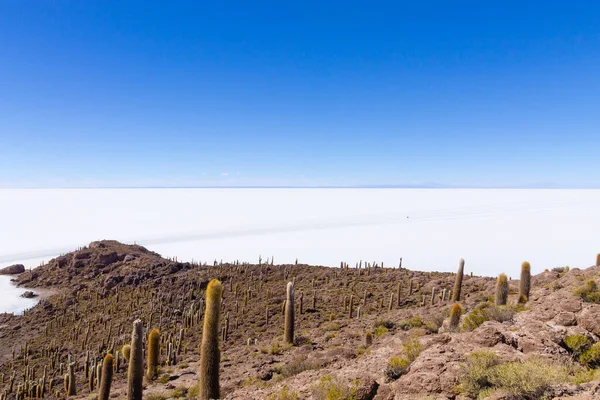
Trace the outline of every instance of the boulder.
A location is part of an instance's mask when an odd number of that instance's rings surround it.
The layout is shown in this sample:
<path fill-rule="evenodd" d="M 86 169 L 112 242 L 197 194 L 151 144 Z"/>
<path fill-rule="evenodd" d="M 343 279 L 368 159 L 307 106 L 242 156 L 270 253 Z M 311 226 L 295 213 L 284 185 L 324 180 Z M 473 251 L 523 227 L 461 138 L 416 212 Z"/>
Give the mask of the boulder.
<path fill-rule="evenodd" d="M 566 326 L 571 326 L 576 324 L 577 320 L 576 316 L 573 312 L 563 311 L 564 312 L 560 312 L 554 319 L 554 321 L 557 325 Z"/>
<path fill-rule="evenodd" d="M 16 264 L 0 269 L 0 275 L 10 275 L 19 274 L 25 272 L 25 268 L 24 265 L 20 264 Z"/>
<path fill-rule="evenodd" d="M 596 335 L 600 335 L 600 306 L 596 305 L 592 305 L 581 312 L 577 320 L 578 324 L 584 328 L 588 331 Z"/>
<path fill-rule="evenodd" d="M 21 296 L 21 297 L 30 299 L 35 297 L 37 296 L 34 292 L 30 291 L 25 291 Z"/>

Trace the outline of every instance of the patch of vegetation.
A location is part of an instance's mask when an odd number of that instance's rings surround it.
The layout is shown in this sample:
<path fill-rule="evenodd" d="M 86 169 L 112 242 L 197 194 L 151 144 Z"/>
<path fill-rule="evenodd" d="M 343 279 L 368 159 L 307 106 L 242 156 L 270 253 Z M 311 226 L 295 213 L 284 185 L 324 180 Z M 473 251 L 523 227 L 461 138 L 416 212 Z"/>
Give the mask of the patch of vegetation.
<path fill-rule="evenodd" d="M 162 374 L 157 380 L 158 383 L 164 384 L 168 383 L 170 379 L 170 375 L 168 374 Z"/>
<path fill-rule="evenodd" d="M 406 331 L 411 329 L 414 328 L 419 328 L 421 327 L 425 324 L 420 316 L 414 316 L 409 319 L 401 321 L 399 324 L 399 328 Z"/>
<path fill-rule="evenodd" d="M 409 367 L 410 363 L 407 358 L 399 356 L 394 356 L 390 358 L 390 359 L 384 373 L 385 376 L 388 381 L 392 381 L 398 379 L 407 372 Z"/>
<path fill-rule="evenodd" d="M 319 384 L 313 387 L 313 395 L 316 400 L 357 400 L 358 390 L 360 383 L 358 380 L 354 380 L 348 384 L 344 383 L 340 379 L 330 376 L 326 376 L 320 379 Z"/>
<path fill-rule="evenodd" d="M 588 367 L 592 368 L 596 368 L 600 367 L 600 342 L 592 344 L 589 349 L 582 353 L 578 360 L 582 364 Z"/>
<path fill-rule="evenodd" d="M 516 313 L 529 309 L 522 304 L 509 305 L 501 306 L 497 306 L 490 302 L 486 301 L 478 304 L 472 311 L 465 316 L 462 325 L 462 330 L 471 331 L 480 326 L 483 322 L 491 320 L 501 322 L 510 321 Z"/>
<path fill-rule="evenodd" d="M 165 400 L 169 399 L 165 396 L 160 394 L 147 394 L 149 395 L 145 395 L 145 399 L 148 400 Z"/>
<path fill-rule="evenodd" d="M 196 384 L 188 388 L 187 397 L 187 399 L 197 399 L 199 395 L 199 384 Z"/>
<path fill-rule="evenodd" d="M 297 400 L 299 395 L 298 392 L 290 390 L 287 386 L 283 386 L 280 391 L 271 395 L 266 399 L 271 400 Z"/>
<path fill-rule="evenodd" d="M 277 355 L 281 355 L 285 352 L 283 351 L 289 350 L 292 346 L 293 345 L 287 343 L 283 344 L 280 343 L 276 341 L 271 343 L 269 347 L 263 347 L 259 350 L 265 354 Z"/>
<path fill-rule="evenodd" d="M 565 274 L 570 270 L 570 267 L 568 266 L 564 266 L 566 267 L 556 267 L 552 269 L 552 272 L 556 272 L 559 273 L 559 277 L 561 277 Z"/>
<path fill-rule="evenodd" d="M 586 336 L 578 334 L 567 336 L 564 340 L 564 347 L 572 354 L 573 358 L 583 365 L 592 368 L 600 367 L 600 342 L 596 343 Z"/>
<path fill-rule="evenodd" d="M 575 383 L 582 383 L 594 379 L 595 373 L 581 367 L 553 364 L 543 358 L 532 358 L 523 362 L 510 362 L 502 363 L 494 352 L 488 351 L 478 351 L 471 354 L 462 368 L 460 380 L 459 391 L 473 399 L 483 399 L 496 391 L 506 392 L 512 399 L 523 400 L 543 399 L 550 394 L 552 387 L 558 384 L 570 382 Z"/>
<path fill-rule="evenodd" d="M 325 331 L 338 331 L 341 329 L 341 325 L 339 323 L 333 322 L 329 322 L 331 323 L 326 324 L 324 328 Z"/>
<path fill-rule="evenodd" d="M 583 335 L 579 334 L 576 334 L 568 336 L 564 339 L 564 343 L 567 350 L 569 350 L 575 359 L 579 359 L 581 355 L 589 349 L 592 345 L 592 341 L 587 337 Z"/>
<path fill-rule="evenodd" d="M 388 330 L 385 326 L 380 326 L 376 327 L 373 333 L 373 335 L 377 338 L 378 338 L 389 331 Z"/>
<path fill-rule="evenodd" d="M 598 286 L 594 280 L 588 280 L 585 285 L 580 287 L 575 290 L 575 295 L 576 295 L 586 302 L 595 303 L 600 303 L 600 290 L 598 290 Z"/>
<path fill-rule="evenodd" d="M 402 344 L 404 354 L 401 356 L 395 356 L 391 357 L 384 372 L 385 377 L 389 381 L 395 380 L 406 374 L 410 365 L 420 354 L 423 348 L 415 337 Z"/>
<path fill-rule="evenodd" d="M 177 387 L 179 388 L 175 388 L 171 394 L 171 397 L 176 398 L 185 398 L 187 395 L 188 389 L 184 387 Z"/>
<path fill-rule="evenodd" d="M 393 329 L 395 328 L 395 324 L 394 322 L 390 320 L 385 320 L 379 319 L 375 321 L 374 326 L 375 328 L 380 327 L 384 327 L 389 330 Z"/>
<path fill-rule="evenodd" d="M 283 378 L 287 378 L 298 374 L 304 371 L 309 370 L 319 369 L 321 365 L 317 362 L 313 361 L 308 361 L 306 356 L 298 356 L 291 361 L 278 368 L 273 369 Z"/>

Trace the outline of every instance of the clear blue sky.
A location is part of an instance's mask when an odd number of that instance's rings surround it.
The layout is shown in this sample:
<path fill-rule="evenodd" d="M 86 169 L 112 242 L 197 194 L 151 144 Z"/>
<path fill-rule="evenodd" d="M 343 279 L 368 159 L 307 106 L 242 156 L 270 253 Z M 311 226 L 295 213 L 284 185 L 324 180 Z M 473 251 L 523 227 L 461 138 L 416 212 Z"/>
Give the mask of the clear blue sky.
<path fill-rule="evenodd" d="M 63 0 L 6 0 L 0 2 L 0 187 L 283 185 L 321 185 L 436 184 L 456 186 L 561 186 L 600 187 L 600 2 L 526 1 L 320 2 L 183 2 Z"/>

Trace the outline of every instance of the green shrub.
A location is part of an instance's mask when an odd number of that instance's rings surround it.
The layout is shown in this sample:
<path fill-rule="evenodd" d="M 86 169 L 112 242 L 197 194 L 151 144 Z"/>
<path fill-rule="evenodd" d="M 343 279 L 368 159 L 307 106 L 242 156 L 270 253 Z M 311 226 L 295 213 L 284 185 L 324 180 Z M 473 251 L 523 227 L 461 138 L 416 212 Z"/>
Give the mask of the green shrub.
<path fill-rule="evenodd" d="M 196 384 L 188 388 L 187 397 L 187 399 L 197 399 L 199 395 L 199 384 Z"/>
<path fill-rule="evenodd" d="M 492 368 L 499 364 L 499 360 L 495 353 L 490 351 L 479 351 L 471 353 L 466 362 L 461 369 L 460 385 L 459 387 L 461 392 L 472 398 L 477 398 L 480 392 L 491 387 L 492 386 L 491 381 Z"/>
<path fill-rule="evenodd" d="M 499 306 L 493 304 L 489 302 L 481 302 L 473 310 L 464 317 L 462 325 L 462 330 L 471 331 L 477 328 L 484 322 L 490 320 L 500 322 L 510 321 L 516 313 L 526 310 L 527 308 L 522 304 Z"/>
<path fill-rule="evenodd" d="M 413 338 L 402 344 L 402 347 L 404 355 L 391 357 L 385 370 L 384 373 L 388 381 L 396 380 L 407 372 L 410 365 L 420 354 L 422 351 L 422 347 L 416 338 Z"/>
<path fill-rule="evenodd" d="M 280 391 L 268 397 L 268 400 L 297 400 L 299 397 L 298 392 L 292 391 L 288 388 L 286 386 L 282 387 Z"/>
<path fill-rule="evenodd" d="M 511 399 L 524 400 L 543 399 L 554 385 L 569 382 L 573 382 L 578 379 L 582 381 L 590 377 L 581 375 L 581 370 L 576 371 L 566 366 L 552 364 L 548 361 L 541 358 L 532 358 L 524 362 L 514 362 L 502 363 L 493 352 L 485 351 L 471 353 L 461 370 L 459 390 L 472 399 L 478 398 L 482 399 L 486 396 L 496 391 L 502 391 L 508 394 Z"/>
<path fill-rule="evenodd" d="M 406 373 L 410 364 L 409 360 L 407 358 L 398 356 L 393 356 L 395 357 L 391 357 L 386 368 L 384 372 L 385 378 L 386 376 L 387 381 L 391 381 L 395 380 L 399 378 Z"/>
<path fill-rule="evenodd" d="M 395 323 L 394 322 L 390 320 L 386 320 L 379 319 L 374 322 L 374 328 L 381 327 L 383 326 L 384 327 L 389 330 L 394 329 L 395 325 Z"/>
<path fill-rule="evenodd" d="M 594 280 L 588 280 L 585 285 L 580 287 L 575 290 L 575 294 L 581 298 L 586 302 L 595 303 L 600 303 L 600 291 L 598 290 L 598 286 Z"/>
<path fill-rule="evenodd" d="M 540 399 L 544 397 L 552 386 L 569 381 L 569 371 L 567 367 L 551 364 L 547 361 L 540 358 L 532 358 L 522 363 L 518 362 L 512 362 L 496 365 L 490 377 L 490 382 L 494 387 L 499 388 L 511 395 L 517 399 Z"/>
<path fill-rule="evenodd" d="M 318 362 L 312 361 L 308 361 L 306 357 L 301 355 L 296 357 L 291 361 L 286 363 L 281 367 L 275 370 L 284 378 L 287 378 L 298 374 L 304 371 L 318 369 L 320 366 Z"/>
<path fill-rule="evenodd" d="M 313 395 L 316 400 L 357 400 L 359 381 L 355 380 L 347 384 L 339 379 L 330 376 L 326 376 L 320 379 L 319 384 L 313 387 Z"/>
<path fill-rule="evenodd" d="M 373 335 L 377 338 L 378 338 L 389 331 L 388 330 L 385 326 L 379 326 L 374 330 Z"/>
<path fill-rule="evenodd" d="M 565 346 L 572 354 L 575 359 L 579 359 L 580 356 L 589 349 L 592 344 L 591 340 L 587 337 L 583 335 L 579 334 L 576 334 L 568 336 L 564 339 Z"/>
<path fill-rule="evenodd" d="M 419 316 L 414 316 L 409 319 L 401 321 L 399 324 L 399 328 L 403 330 L 409 330 L 413 328 L 419 328 L 423 326 L 424 324 L 422 318 Z"/>
<path fill-rule="evenodd" d="M 588 349 L 584 350 L 578 358 L 579 362 L 584 365 L 591 368 L 596 368 L 600 367 L 600 342 L 592 344 Z"/>
<path fill-rule="evenodd" d="M 187 388 L 183 387 L 179 387 L 174 389 L 171 395 L 171 397 L 176 398 L 182 398 L 186 397 L 188 390 Z"/>

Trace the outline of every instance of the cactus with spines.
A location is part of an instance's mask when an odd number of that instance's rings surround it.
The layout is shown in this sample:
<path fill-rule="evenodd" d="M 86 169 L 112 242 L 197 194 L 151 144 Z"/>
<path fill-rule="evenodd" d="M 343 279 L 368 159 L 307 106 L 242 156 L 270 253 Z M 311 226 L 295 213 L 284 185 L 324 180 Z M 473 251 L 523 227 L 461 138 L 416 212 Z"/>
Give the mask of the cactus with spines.
<path fill-rule="evenodd" d="M 495 300 L 495 304 L 499 306 L 506 305 L 507 301 L 508 293 L 509 289 L 508 284 L 508 280 L 506 275 L 502 273 L 498 276 L 496 285 Z"/>
<path fill-rule="evenodd" d="M 598 254 L 597 255 L 596 262 L 596 266 L 600 266 L 600 253 Z"/>
<path fill-rule="evenodd" d="M 107 354 L 104 358 L 102 365 L 101 381 L 99 387 L 99 393 L 98 400 L 109 400 L 112 380 L 114 369 L 113 362 L 114 364 L 114 358 L 111 354 Z"/>
<path fill-rule="evenodd" d="M 521 273 L 519 285 L 519 303 L 526 303 L 528 300 L 530 295 L 531 279 L 531 267 L 529 262 L 523 262 L 521 269 Z"/>
<path fill-rule="evenodd" d="M 68 396 L 73 396 L 77 395 L 76 385 L 75 372 L 75 364 L 73 363 L 69 363 L 68 368 Z"/>
<path fill-rule="evenodd" d="M 131 346 L 128 344 L 124 344 L 126 345 L 123 345 L 121 352 L 122 353 L 124 358 L 129 362 L 130 358 L 131 350 Z"/>
<path fill-rule="evenodd" d="M 199 400 L 220 399 L 219 373 L 220 353 L 218 342 L 219 330 L 218 326 L 219 322 L 220 307 L 222 296 L 222 286 L 219 280 L 213 278 L 208 285 L 206 291 L 206 305 L 202 335 L 201 354 L 199 376 Z"/>
<path fill-rule="evenodd" d="M 294 306 L 294 286 L 292 282 L 288 282 L 286 290 L 286 296 L 285 319 L 285 326 L 284 339 L 286 343 L 293 344 L 294 342 L 294 327 L 295 323 Z"/>
<path fill-rule="evenodd" d="M 147 347 L 147 371 L 146 376 L 148 380 L 155 380 L 158 376 L 158 370 L 160 347 L 160 331 L 157 329 L 152 329 L 148 336 Z"/>
<path fill-rule="evenodd" d="M 350 295 L 349 306 L 349 311 L 348 318 L 352 320 L 353 312 L 354 296 L 352 295 Z"/>
<path fill-rule="evenodd" d="M 143 380 L 143 325 L 142 321 L 138 319 L 139 320 L 134 321 L 131 341 L 128 374 L 127 399 L 130 400 L 142 400 L 143 390 L 142 386 Z"/>
<path fill-rule="evenodd" d="M 464 274 L 464 266 L 465 262 L 462 258 L 459 263 L 459 266 L 455 280 L 452 299 L 453 302 L 459 302 L 460 300 L 462 287 L 462 283 Z"/>
<path fill-rule="evenodd" d="M 372 345 L 372 334 L 371 332 L 367 332 L 365 335 L 365 347 L 368 347 Z"/>
<path fill-rule="evenodd" d="M 450 313 L 450 319 L 449 330 L 451 331 L 455 331 L 459 328 L 458 327 L 460 321 L 460 318 L 463 312 L 462 308 L 458 302 L 452 306 Z"/>

